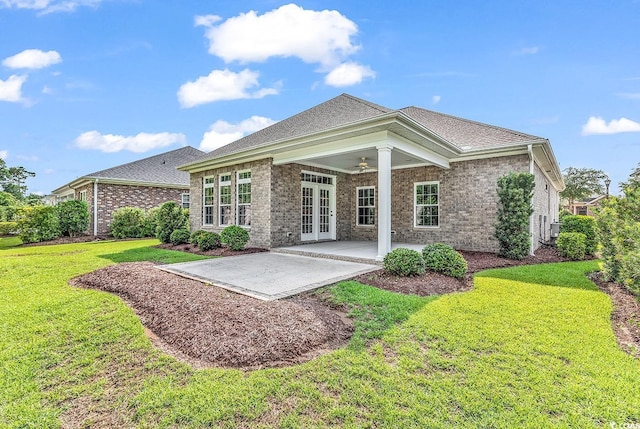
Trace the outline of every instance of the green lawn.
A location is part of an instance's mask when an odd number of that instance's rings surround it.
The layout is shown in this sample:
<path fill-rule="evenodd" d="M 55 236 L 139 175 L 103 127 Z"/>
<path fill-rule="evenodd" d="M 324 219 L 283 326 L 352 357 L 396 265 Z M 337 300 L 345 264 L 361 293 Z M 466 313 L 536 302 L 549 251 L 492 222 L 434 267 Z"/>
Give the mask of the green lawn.
<path fill-rule="evenodd" d="M 324 292 L 351 307 L 358 327 L 350 345 L 307 363 L 287 368 L 245 372 L 224 369 L 194 370 L 154 349 L 146 338 L 139 320 L 118 298 L 102 292 L 73 289 L 66 284 L 71 277 L 117 262 L 144 260 L 175 262 L 194 260 L 197 256 L 150 248 L 156 241 L 105 242 L 21 248 L 0 238 L 0 428 L 42 428 L 66 426 L 81 420 L 85 427 L 444 427 L 609 427 L 610 422 L 640 424 L 640 363 L 617 348 L 609 320 L 612 302 L 585 279 L 584 273 L 598 269 L 598 262 L 580 262 L 485 271 L 476 275 L 474 291 L 435 298 L 408 297 L 350 282 L 342 282 Z"/>

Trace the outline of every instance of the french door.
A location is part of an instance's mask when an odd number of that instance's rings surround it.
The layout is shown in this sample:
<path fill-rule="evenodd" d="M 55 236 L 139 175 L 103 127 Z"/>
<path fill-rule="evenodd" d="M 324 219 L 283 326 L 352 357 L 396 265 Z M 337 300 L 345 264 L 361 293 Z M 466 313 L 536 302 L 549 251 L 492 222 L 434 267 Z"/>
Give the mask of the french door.
<path fill-rule="evenodd" d="M 301 241 L 336 240 L 335 203 L 335 187 L 332 185 L 303 182 L 301 196 L 302 200 L 301 215 Z"/>

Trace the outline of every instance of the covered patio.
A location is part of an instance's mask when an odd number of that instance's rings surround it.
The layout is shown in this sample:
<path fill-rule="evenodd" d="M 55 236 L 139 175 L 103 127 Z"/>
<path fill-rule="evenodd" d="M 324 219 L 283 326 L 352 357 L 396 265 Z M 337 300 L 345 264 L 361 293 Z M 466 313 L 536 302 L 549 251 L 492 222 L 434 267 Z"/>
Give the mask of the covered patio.
<path fill-rule="evenodd" d="M 378 258 L 378 243 L 374 241 L 325 241 L 284 247 L 272 248 L 271 252 L 277 253 L 294 254 L 298 255 L 340 260 L 380 265 L 381 261 Z M 400 247 L 412 249 L 421 252 L 423 245 L 404 243 L 397 243 L 393 242 L 391 245 L 392 250 Z"/>

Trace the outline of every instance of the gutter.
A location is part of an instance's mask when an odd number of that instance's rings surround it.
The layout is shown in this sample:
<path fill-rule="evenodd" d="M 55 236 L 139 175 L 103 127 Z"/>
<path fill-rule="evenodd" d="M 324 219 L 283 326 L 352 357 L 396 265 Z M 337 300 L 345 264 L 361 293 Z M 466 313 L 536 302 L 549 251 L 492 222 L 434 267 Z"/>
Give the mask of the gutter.
<path fill-rule="evenodd" d="M 98 179 L 96 178 L 94 182 L 93 191 L 93 235 L 97 237 L 98 209 Z"/>
<path fill-rule="evenodd" d="M 534 247 L 535 243 L 534 236 L 534 212 L 530 216 L 529 226 L 530 240 L 530 255 L 534 255 Z M 535 169 L 534 165 L 533 146 L 531 143 L 527 147 L 529 158 L 529 174 L 535 175 Z M 532 208 L 534 203 L 533 200 L 535 196 L 535 190 L 534 194 L 531 198 L 531 202 Z M 535 177 L 534 175 L 534 181 Z"/>

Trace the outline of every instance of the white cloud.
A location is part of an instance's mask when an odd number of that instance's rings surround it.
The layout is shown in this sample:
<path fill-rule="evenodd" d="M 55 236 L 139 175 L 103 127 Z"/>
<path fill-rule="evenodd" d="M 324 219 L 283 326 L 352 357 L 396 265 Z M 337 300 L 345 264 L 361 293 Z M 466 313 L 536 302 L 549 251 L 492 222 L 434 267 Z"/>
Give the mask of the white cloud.
<path fill-rule="evenodd" d="M 0 150 L 0 159 L 6 160 L 9 154 L 7 150 Z"/>
<path fill-rule="evenodd" d="M 216 25 L 222 18 L 213 15 L 195 17 L 195 25 L 207 26 L 206 35 L 210 43 L 209 52 L 221 58 L 227 63 L 235 61 L 242 63 L 263 62 L 272 57 L 296 57 L 307 63 L 318 63 L 329 69 L 340 63 L 343 59 L 356 52 L 360 47 L 352 43 L 351 39 L 358 31 L 357 25 L 335 10 L 326 10 L 320 11 L 306 10 L 296 4 L 288 4 L 259 16 L 254 10 L 228 19 Z"/>
<path fill-rule="evenodd" d="M 0 7 L 9 8 L 24 9 L 37 10 L 44 14 L 56 12 L 74 12 L 78 7 L 83 6 L 97 7 L 103 0 L 0 0 Z"/>
<path fill-rule="evenodd" d="M 513 53 L 516 55 L 533 55 L 537 54 L 540 50 L 541 49 L 537 46 L 534 46 L 530 47 L 525 47 L 518 50 Z"/>
<path fill-rule="evenodd" d="M 45 94 L 49 95 L 53 94 L 53 90 L 49 87 L 45 85 L 42 90 L 42 93 Z"/>
<path fill-rule="evenodd" d="M 23 83 L 27 80 L 27 76 L 25 75 L 20 76 L 16 75 L 11 75 L 8 79 L 4 81 L 0 79 L 0 101 L 17 102 L 25 101 L 22 97 L 21 91 Z"/>
<path fill-rule="evenodd" d="M 277 122 L 269 118 L 258 116 L 253 116 L 236 124 L 232 124 L 223 120 L 219 120 L 212 124 L 207 132 L 204 133 L 200 146 L 200 150 L 207 151 L 211 151 L 239 139 L 248 134 L 258 131 Z"/>
<path fill-rule="evenodd" d="M 16 69 L 41 69 L 61 62 L 62 58 L 58 52 L 53 50 L 45 52 L 37 49 L 27 49 L 2 61 L 2 65 L 9 68 Z"/>
<path fill-rule="evenodd" d="M 25 155 L 17 155 L 16 158 L 20 160 L 29 161 L 38 161 L 39 159 L 39 157 L 34 155 L 29 156 Z"/>
<path fill-rule="evenodd" d="M 326 75 L 325 82 L 328 85 L 336 87 L 343 87 L 361 83 L 364 78 L 375 78 L 375 73 L 368 66 L 364 66 L 353 62 L 347 62 L 339 65 Z"/>
<path fill-rule="evenodd" d="M 437 95 L 433 95 L 435 96 L 432 96 L 432 104 L 434 105 L 438 104 L 441 100 L 441 96 Z"/>
<path fill-rule="evenodd" d="M 613 119 L 607 124 L 604 119 L 600 117 L 593 117 L 593 116 L 588 119 L 587 123 L 582 127 L 582 135 L 615 134 L 629 132 L 640 132 L 640 123 L 628 119 L 623 117 L 619 119 Z"/>
<path fill-rule="evenodd" d="M 149 133 L 140 133 L 134 136 L 125 136 L 109 134 L 103 135 L 94 130 L 86 132 L 77 137 L 74 142 L 76 147 L 83 149 L 98 150 L 109 153 L 114 152 L 118 152 L 122 150 L 126 150 L 137 153 L 146 152 L 150 150 L 175 144 L 186 145 L 186 137 L 180 133 L 170 133 L 166 132 L 153 134 Z"/>
<path fill-rule="evenodd" d="M 181 107 L 190 108 L 198 105 L 216 101 L 225 100 L 256 98 L 261 98 L 267 95 L 273 95 L 279 92 L 277 86 L 273 88 L 262 88 L 252 91 L 250 89 L 259 86 L 258 78 L 259 72 L 246 69 L 238 73 L 226 70 L 214 70 L 207 76 L 200 77 L 194 81 L 183 84 L 179 89 L 177 94 Z"/>
<path fill-rule="evenodd" d="M 640 93 L 618 93 L 617 95 L 622 98 L 636 100 L 640 100 Z"/>

